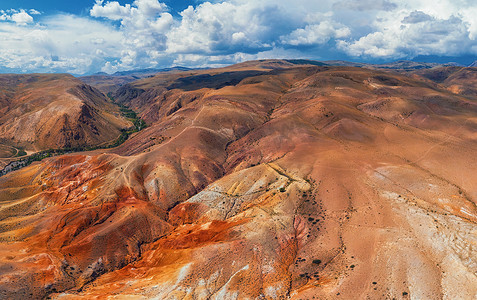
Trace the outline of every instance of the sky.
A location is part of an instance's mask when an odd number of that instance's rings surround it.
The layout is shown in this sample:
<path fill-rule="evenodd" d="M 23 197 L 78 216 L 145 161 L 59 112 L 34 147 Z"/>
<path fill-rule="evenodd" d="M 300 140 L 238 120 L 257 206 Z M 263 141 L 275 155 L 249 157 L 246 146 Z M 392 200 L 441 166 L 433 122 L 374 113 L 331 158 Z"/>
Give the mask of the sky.
<path fill-rule="evenodd" d="M 279 58 L 327 60 L 345 60 L 359 62 L 381 63 L 402 60 L 471 63 L 477 58 L 477 0 L 230 0 L 120 0 L 116 1 L 98 0 L 78 0 L 74 1 L 52 0 L 0 0 L 0 72 L 30 73 L 35 72 L 66 72 L 79 75 L 100 72 L 112 73 L 124 70 L 178 66 L 193 67 L 215 67 L 256 59 Z"/>

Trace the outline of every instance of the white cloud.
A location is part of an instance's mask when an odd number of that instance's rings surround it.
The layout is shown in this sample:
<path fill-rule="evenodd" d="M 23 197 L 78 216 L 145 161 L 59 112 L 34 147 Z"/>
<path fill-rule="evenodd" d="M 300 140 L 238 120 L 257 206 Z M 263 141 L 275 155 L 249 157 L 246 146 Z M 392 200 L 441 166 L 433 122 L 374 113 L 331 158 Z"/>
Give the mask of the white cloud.
<path fill-rule="evenodd" d="M 154 67 L 158 62 L 152 60 L 153 57 L 160 61 L 161 59 L 157 52 L 166 50 L 166 34 L 170 29 L 174 21 L 172 15 L 167 12 L 167 5 L 156 0 L 136 0 L 131 4 L 121 5 L 116 1 L 106 2 L 98 0 L 90 11 L 91 16 L 105 18 L 111 20 L 120 22 L 120 31 L 122 35 L 122 40 L 118 43 L 118 47 L 122 50 L 120 56 L 113 60 L 109 61 L 101 71 L 112 71 L 143 67 Z"/>
<path fill-rule="evenodd" d="M 29 12 L 30 15 L 40 15 L 42 14 L 38 11 L 34 9 L 30 9 Z"/>
<path fill-rule="evenodd" d="M 20 11 L 15 10 L 3 11 L 4 10 L 0 11 L 0 21 L 11 21 L 20 25 L 25 25 L 33 22 L 33 17 L 30 15 L 24 10 L 18 10 Z"/>
<path fill-rule="evenodd" d="M 42 24 L 33 24 L 22 26 L 8 22 L 0 23 L 0 38 L 2 50 L 0 54 L 0 66 L 16 70 L 35 71 L 52 71 L 81 73 L 89 71 L 93 67 L 94 63 L 106 58 L 97 56 L 98 42 L 102 40 L 101 49 L 109 56 L 120 56 L 116 46 L 122 39 L 122 34 L 109 26 L 96 21 L 67 15 L 58 15 L 43 20 Z"/>
<path fill-rule="evenodd" d="M 102 17 L 113 20 L 120 20 L 126 17 L 131 17 L 131 7 L 128 3 L 124 6 L 121 6 L 118 2 L 114 1 L 115 2 L 108 2 L 103 5 L 103 1 L 96 1 L 96 3 L 93 7 L 90 12 L 91 16 L 96 17 Z"/>
<path fill-rule="evenodd" d="M 343 26 L 343 25 L 328 21 L 325 21 L 318 24 L 308 25 L 304 28 L 300 28 L 295 30 L 288 35 L 281 38 L 281 39 L 284 44 L 295 45 L 293 46 L 305 45 L 322 44 L 327 42 L 333 38 L 344 38 L 352 34 L 348 27 Z"/>
<path fill-rule="evenodd" d="M 11 16 L 11 20 L 16 23 L 19 24 L 25 24 L 32 23 L 33 21 L 33 17 L 32 17 L 27 13 L 25 11 L 21 11 L 21 12 L 14 14 Z"/>
<path fill-rule="evenodd" d="M 311 45 L 317 45 L 325 43 L 332 37 L 342 37 L 350 33 L 338 22 L 329 19 L 327 12 L 331 9 L 332 1 L 323 1 L 317 2 L 302 0 L 296 0 L 292 5 L 289 1 L 281 0 L 264 0 L 260 1 L 242 0 L 230 0 L 216 3 L 205 2 L 195 7 L 190 6 L 185 10 L 181 12 L 181 19 L 179 24 L 173 27 L 167 35 L 167 53 L 190 53 L 208 55 L 222 55 L 226 53 L 244 53 L 255 54 L 286 45 L 291 46 L 304 44 Z"/>
<path fill-rule="evenodd" d="M 189 52 L 209 54 L 221 52 L 239 48 L 250 48 L 259 49 L 267 46 L 267 34 L 271 28 L 270 24 L 266 24 L 267 12 L 267 6 L 259 3 L 237 3 L 225 2 L 214 4 L 206 2 L 194 8 L 190 6 L 181 13 L 182 21 L 167 34 L 167 49 L 168 53 L 185 53 Z M 244 52 L 249 49 L 243 49 Z"/>
<path fill-rule="evenodd" d="M 454 56 L 466 54 L 477 54 L 472 46 L 477 44 L 473 35 L 471 22 L 460 14 L 460 10 L 450 2 L 442 1 L 438 2 L 434 5 L 423 5 L 424 0 L 412 5 L 403 5 L 404 8 L 390 12 L 382 12 L 377 15 L 372 24 L 373 31 L 367 34 L 352 40 L 338 42 L 340 48 L 348 54 L 357 57 L 378 57 L 387 58 L 414 57 L 420 55 L 431 55 Z"/>
<path fill-rule="evenodd" d="M 97 0 L 90 12 L 91 16 L 96 17 L 101 17 L 112 20 L 121 21 L 121 25 L 126 29 L 130 29 L 131 26 L 135 29 L 153 28 L 157 27 L 157 23 L 161 24 L 165 22 L 162 18 L 166 18 L 166 21 L 170 21 L 172 17 L 167 11 L 167 6 L 163 3 L 161 3 L 156 0 L 135 0 L 132 5 L 128 4 L 122 6 L 117 1 L 107 2 L 105 4 L 103 0 Z"/>

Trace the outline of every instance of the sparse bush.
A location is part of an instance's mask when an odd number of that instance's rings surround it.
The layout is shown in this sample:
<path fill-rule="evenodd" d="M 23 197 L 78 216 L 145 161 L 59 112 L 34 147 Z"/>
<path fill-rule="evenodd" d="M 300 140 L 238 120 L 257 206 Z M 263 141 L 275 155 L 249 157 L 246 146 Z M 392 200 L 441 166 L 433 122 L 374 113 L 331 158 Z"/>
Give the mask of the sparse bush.
<path fill-rule="evenodd" d="M 16 155 L 15 156 L 15 157 L 19 157 L 27 155 L 27 153 L 22 149 L 18 149 L 18 151 Z"/>
<path fill-rule="evenodd" d="M 314 259 L 312 262 L 312 263 L 320 265 L 318 264 L 321 264 L 321 260 L 317 259 Z"/>

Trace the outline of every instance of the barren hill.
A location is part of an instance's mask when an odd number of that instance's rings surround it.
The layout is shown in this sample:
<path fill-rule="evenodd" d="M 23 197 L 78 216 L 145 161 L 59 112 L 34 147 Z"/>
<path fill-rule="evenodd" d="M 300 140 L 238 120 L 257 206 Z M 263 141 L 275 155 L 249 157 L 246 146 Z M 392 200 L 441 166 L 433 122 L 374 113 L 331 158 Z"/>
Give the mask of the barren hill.
<path fill-rule="evenodd" d="M 471 299 L 477 297 L 477 237 L 477 196 L 475 166 L 477 162 L 477 102 L 423 77 L 360 68 L 298 65 L 283 61 L 248 62 L 221 69 L 182 72 L 169 76 L 164 74 L 127 84 L 116 93 L 118 101 L 135 109 L 151 125 L 116 149 L 50 158 L 0 178 L 0 295 L 5 298 L 43 297 L 47 295 L 59 299 L 103 299 L 109 297 L 148 299 L 280 299 L 397 299 L 413 297 L 424 299 Z"/>
<path fill-rule="evenodd" d="M 120 116 L 118 107 L 114 105 L 100 92 L 69 75 L 57 74 L 35 74 L 31 75 L 0 75 L 0 143 L 9 146 L 22 147 L 28 150 L 39 150 L 51 148 L 59 148 L 101 144 L 113 140 L 119 136 L 121 128 L 126 128 L 132 125 L 128 121 Z"/>

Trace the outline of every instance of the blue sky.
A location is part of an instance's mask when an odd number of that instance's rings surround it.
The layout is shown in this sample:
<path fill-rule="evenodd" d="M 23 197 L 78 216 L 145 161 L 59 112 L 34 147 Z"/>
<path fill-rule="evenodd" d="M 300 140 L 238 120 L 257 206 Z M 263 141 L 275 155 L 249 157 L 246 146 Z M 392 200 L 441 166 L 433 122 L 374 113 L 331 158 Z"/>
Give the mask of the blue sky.
<path fill-rule="evenodd" d="M 178 65 L 192 67 L 222 66 L 247 60 L 271 58 L 303 58 L 321 60 L 338 59 L 367 62 L 386 62 L 403 59 L 445 62 L 452 61 L 468 64 L 477 58 L 477 2 L 473 0 L 302 0 L 216 0 L 212 1 L 192 0 L 119 0 L 115 1 L 85 0 L 70 1 L 46 0 L 1 0 L 0 5 L 0 72 L 67 72 L 77 74 L 108 72 L 142 68 L 160 68 Z"/>
<path fill-rule="evenodd" d="M 63 13 L 67 13 L 79 15 L 89 15 L 89 11 L 95 5 L 95 0 L 77 0 L 73 1 L 55 0 L 0 0 L 0 9 L 4 10 L 13 9 L 23 9 L 28 10 L 32 8 L 47 14 Z M 178 0 L 169 0 L 165 1 L 162 1 L 170 7 L 171 11 L 177 13 L 185 9 L 190 5 L 195 5 L 202 1 Z M 122 0 L 116 0 L 120 5 L 130 4 L 134 1 Z"/>

